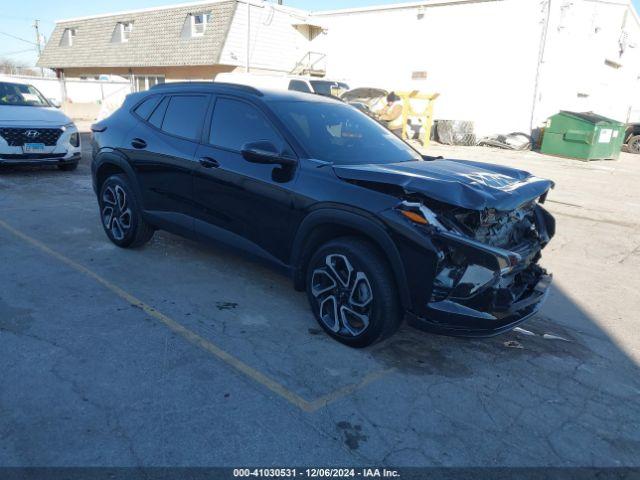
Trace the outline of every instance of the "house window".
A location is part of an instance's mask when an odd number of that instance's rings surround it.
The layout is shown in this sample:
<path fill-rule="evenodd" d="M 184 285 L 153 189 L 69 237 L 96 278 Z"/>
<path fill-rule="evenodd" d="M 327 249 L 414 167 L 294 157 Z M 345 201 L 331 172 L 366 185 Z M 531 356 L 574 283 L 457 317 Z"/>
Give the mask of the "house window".
<path fill-rule="evenodd" d="M 165 79 L 163 76 L 155 75 L 148 75 L 146 76 L 136 76 L 135 79 L 136 90 L 138 92 L 147 90 L 156 85 L 165 83 Z"/>
<path fill-rule="evenodd" d="M 120 22 L 121 34 L 121 40 L 124 44 L 124 42 L 128 42 L 133 29 L 133 23 L 131 22 L 122 22 L 121 24 Z"/>
<path fill-rule="evenodd" d="M 114 30 L 112 37 L 112 43 L 125 43 L 129 41 L 131 34 L 133 30 L 133 22 L 118 22 Z"/>
<path fill-rule="evenodd" d="M 191 36 L 196 37 L 204 35 L 209 18 L 209 14 L 205 13 L 200 13 L 196 14 L 191 14 Z"/>
<path fill-rule="evenodd" d="M 74 28 L 65 28 L 62 37 L 60 44 L 60 46 L 72 46 L 76 35 L 76 29 Z"/>

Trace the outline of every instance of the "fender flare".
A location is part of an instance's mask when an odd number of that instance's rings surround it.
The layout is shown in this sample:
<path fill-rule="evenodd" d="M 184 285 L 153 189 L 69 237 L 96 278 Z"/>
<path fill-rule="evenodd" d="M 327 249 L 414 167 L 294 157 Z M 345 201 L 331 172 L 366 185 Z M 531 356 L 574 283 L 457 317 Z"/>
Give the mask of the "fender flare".
<path fill-rule="evenodd" d="M 112 149 L 104 149 L 96 154 L 93 164 L 94 169 L 93 173 L 94 183 L 94 189 L 98 195 L 99 193 L 97 190 L 97 181 L 98 173 L 104 165 L 112 165 L 117 167 L 124 171 L 125 174 L 128 178 L 140 205 L 142 205 L 142 193 L 134 171 L 124 155 L 119 151 Z"/>
<path fill-rule="evenodd" d="M 401 303 L 404 309 L 411 309 L 411 302 L 406 274 L 400 254 L 394 242 L 381 222 L 377 220 L 361 214 L 330 207 L 315 210 L 307 215 L 301 223 L 296 233 L 292 246 L 290 264 L 292 266 L 294 283 L 297 289 L 303 289 L 305 281 L 303 269 L 303 264 L 312 252 L 306 252 L 306 243 L 310 240 L 315 229 L 321 226 L 339 226 L 358 231 L 378 246 L 389 263 L 395 278 Z"/>

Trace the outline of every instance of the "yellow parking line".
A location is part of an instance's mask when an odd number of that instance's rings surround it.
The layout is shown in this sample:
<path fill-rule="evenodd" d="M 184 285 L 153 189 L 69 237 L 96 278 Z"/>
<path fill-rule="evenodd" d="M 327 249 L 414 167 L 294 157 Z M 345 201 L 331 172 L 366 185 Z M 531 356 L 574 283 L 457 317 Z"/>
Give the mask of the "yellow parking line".
<path fill-rule="evenodd" d="M 139 308 L 152 317 L 156 319 L 189 342 L 212 354 L 217 358 L 289 402 L 305 412 L 313 412 L 336 400 L 352 393 L 387 374 L 394 370 L 390 369 L 374 372 L 364 377 L 362 381 L 344 387 L 310 402 L 293 392 L 274 380 L 248 365 L 219 347 L 122 289 L 81 264 L 50 248 L 41 242 L 14 228 L 0 219 L 0 226 L 15 236 L 53 257 L 75 270 L 91 278 L 130 304 Z"/>
<path fill-rule="evenodd" d="M 348 385 L 322 396 L 314 401 L 310 402 L 311 411 L 319 410 L 338 399 L 349 395 L 377 380 L 396 370 L 396 368 L 391 368 L 372 372 L 367 375 L 358 383 Z"/>

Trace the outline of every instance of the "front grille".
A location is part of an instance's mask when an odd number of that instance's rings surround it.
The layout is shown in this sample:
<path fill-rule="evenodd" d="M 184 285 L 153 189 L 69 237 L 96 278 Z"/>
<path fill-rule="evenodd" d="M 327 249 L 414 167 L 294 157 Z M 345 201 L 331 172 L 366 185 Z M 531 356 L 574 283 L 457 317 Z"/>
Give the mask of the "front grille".
<path fill-rule="evenodd" d="M 63 158 L 67 153 L 40 153 L 18 154 L 4 154 L 0 153 L 0 160 L 28 160 L 51 159 L 56 159 Z"/>
<path fill-rule="evenodd" d="M 0 135 L 7 142 L 9 146 L 16 147 L 22 146 L 26 143 L 42 143 L 47 146 L 55 146 L 63 132 L 62 129 L 56 128 L 0 128 Z M 31 133 L 36 131 L 37 135 Z M 26 135 L 28 131 L 30 135 Z"/>

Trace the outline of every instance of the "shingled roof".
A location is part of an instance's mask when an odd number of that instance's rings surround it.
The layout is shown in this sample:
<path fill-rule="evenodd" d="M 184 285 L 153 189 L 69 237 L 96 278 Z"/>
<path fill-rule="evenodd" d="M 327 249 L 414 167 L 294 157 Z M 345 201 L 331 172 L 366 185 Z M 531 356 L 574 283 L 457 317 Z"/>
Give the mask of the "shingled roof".
<path fill-rule="evenodd" d="M 219 0 L 208 3 L 202 3 L 102 16 L 58 22 L 37 64 L 38 66 L 52 68 L 107 67 L 180 66 L 195 65 L 212 65 L 218 62 L 236 7 L 236 0 L 223 1 Z M 182 33 L 189 14 L 211 13 L 203 36 L 186 38 Z M 115 29 L 119 22 L 133 22 L 133 30 L 127 43 L 112 43 L 112 37 Z M 75 29 L 76 35 L 71 46 L 62 46 L 61 41 L 66 29 Z"/>

